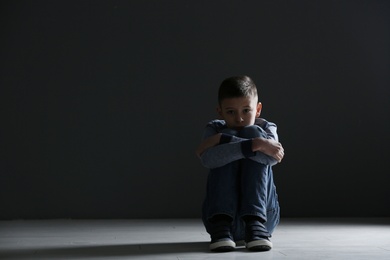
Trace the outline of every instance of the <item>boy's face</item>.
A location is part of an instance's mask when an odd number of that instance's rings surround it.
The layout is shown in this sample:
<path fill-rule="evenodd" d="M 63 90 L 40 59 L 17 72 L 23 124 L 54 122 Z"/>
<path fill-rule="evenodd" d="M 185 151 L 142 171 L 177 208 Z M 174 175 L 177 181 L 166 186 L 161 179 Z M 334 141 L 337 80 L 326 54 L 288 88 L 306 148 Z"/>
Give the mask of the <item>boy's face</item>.
<path fill-rule="evenodd" d="M 234 129 L 238 130 L 246 126 L 253 125 L 255 121 L 255 118 L 260 116 L 262 105 L 260 102 L 257 102 L 257 97 L 250 96 L 252 97 L 245 97 L 229 98 L 223 99 L 217 109 L 218 112 L 221 117 L 226 123 L 228 127 Z"/>

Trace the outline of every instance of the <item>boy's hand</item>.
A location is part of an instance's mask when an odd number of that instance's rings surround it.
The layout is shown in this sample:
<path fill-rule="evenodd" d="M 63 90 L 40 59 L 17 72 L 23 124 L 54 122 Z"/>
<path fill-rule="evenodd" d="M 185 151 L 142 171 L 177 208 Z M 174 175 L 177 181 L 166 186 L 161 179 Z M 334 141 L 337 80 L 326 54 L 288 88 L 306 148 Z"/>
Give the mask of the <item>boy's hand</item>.
<path fill-rule="evenodd" d="M 199 146 L 196 151 L 196 154 L 199 158 L 203 152 L 209 148 L 210 148 L 218 144 L 219 144 L 221 135 L 223 134 L 219 133 L 217 134 L 216 134 L 203 140 L 201 144 Z"/>
<path fill-rule="evenodd" d="M 258 137 L 253 139 L 252 140 L 252 151 L 258 151 L 270 156 L 274 158 L 280 163 L 284 156 L 284 150 L 281 144 L 281 143 L 278 142 L 272 139 L 267 139 Z"/>

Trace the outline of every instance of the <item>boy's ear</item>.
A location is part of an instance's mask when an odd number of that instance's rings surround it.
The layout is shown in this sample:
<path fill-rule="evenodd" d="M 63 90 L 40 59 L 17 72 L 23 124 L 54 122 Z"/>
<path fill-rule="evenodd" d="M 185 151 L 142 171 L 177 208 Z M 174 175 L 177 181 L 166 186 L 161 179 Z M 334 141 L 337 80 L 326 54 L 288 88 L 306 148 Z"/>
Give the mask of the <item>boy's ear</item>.
<path fill-rule="evenodd" d="M 259 117 L 261 113 L 262 107 L 262 103 L 260 102 L 258 102 L 256 110 L 256 117 Z"/>

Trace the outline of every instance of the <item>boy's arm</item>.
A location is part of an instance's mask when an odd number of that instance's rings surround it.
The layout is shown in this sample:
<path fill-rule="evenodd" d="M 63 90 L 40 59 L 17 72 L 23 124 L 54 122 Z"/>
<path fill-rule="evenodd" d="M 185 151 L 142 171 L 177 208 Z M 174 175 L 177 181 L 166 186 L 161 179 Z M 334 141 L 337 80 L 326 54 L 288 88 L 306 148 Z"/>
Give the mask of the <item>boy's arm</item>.
<path fill-rule="evenodd" d="M 277 141 L 273 139 L 269 139 L 258 137 L 253 139 L 252 140 L 252 150 L 257 152 L 255 156 L 250 159 L 260 162 L 261 164 L 264 159 L 260 157 L 263 157 L 264 155 L 268 156 L 269 162 L 268 164 L 273 165 L 277 164 L 275 163 L 280 163 L 284 156 L 284 149 L 281 144 Z"/>
<path fill-rule="evenodd" d="M 244 153 L 249 153 L 253 156 L 253 152 L 251 150 L 251 145 L 247 142 L 243 146 L 242 141 L 235 137 L 235 136 L 219 132 L 216 127 L 212 124 L 208 124 L 204 131 L 202 141 L 196 151 L 197 156 L 200 158 L 202 165 L 208 168 L 215 168 L 220 167 L 229 163 L 233 161 L 241 159 L 245 157 Z M 250 140 L 246 140 L 250 142 Z"/>
<path fill-rule="evenodd" d="M 219 144 L 220 143 L 221 133 L 217 133 L 204 139 L 198 147 L 196 151 L 196 155 L 200 158 L 204 151 Z"/>
<path fill-rule="evenodd" d="M 284 155 L 284 149 L 279 141 L 276 124 L 268 121 L 262 118 L 256 118 L 255 124 L 261 127 L 264 131 L 265 136 L 252 139 L 253 141 L 253 151 L 257 151 L 256 156 L 252 157 L 251 159 L 256 161 L 262 163 L 264 155 L 270 156 L 271 157 L 269 165 L 273 165 L 279 162 L 283 159 Z"/>
<path fill-rule="evenodd" d="M 277 142 L 275 141 L 262 138 L 254 139 L 247 139 L 216 132 L 212 127 L 207 127 L 204 134 L 203 140 L 196 151 L 197 156 L 200 158 L 202 165 L 208 168 L 216 168 L 227 164 L 233 161 L 245 158 L 250 158 L 260 163 L 268 165 L 275 165 L 279 160 L 272 157 Z M 268 155 L 265 153 L 271 153 Z"/>
<path fill-rule="evenodd" d="M 252 156 L 253 152 L 251 150 L 251 145 L 243 145 L 243 142 L 228 142 L 230 143 L 219 144 L 215 146 L 209 148 L 204 151 L 199 157 L 203 166 L 211 169 L 223 166 L 229 163 L 246 157 L 245 153 L 250 153 Z M 251 140 L 246 140 L 249 141 Z"/>
<path fill-rule="evenodd" d="M 283 158 L 283 154 L 280 153 L 280 148 L 283 149 L 279 143 L 273 140 L 261 138 L 249 139 L 242 138 L 234 136 L 231 136 L 231 141 L 227 143 L 220 143 L 208 148 L 198 155 L 204 167 L 212 169 L 223 166 L 231 162 L 245 158 L 249 158 L 257 162 L 267 165 L 275 165 Z M 224 135 L 219 135 L 220 139 L 224 139 Z"/>
<path fill-rule="evenodd" d="M 276 125 L 268 122 L 263 119 L 259 119 L 258 123 L 264 130 L 267 134 L 266 138 L 261 138 L 247 139 L 238 137 L 231 135 L 219 133 L 215 128 L 210 125 L 207 126 L 204 132 L 203 140 L 196 151 L 197 156 L 201 159 L 202 164 L 207 168 L 217 168 L 233 161 L 245 158 L 249 158 L 260 163 L 268 165 L 274 165 L 281 161 L 284 155 L 284 151 L 282 146 L 278 141 L 278 136 L 276 130 Z"/>
<path fill-rule="evenodd" d="M 278 142 L 279 140 L 277 132 L 277 127 L 275 123 L 269 122 L 262 118 L 256 118 L 255 124 L 259 126 L 263 129 L 266 134 L 267 139 L 272 139 Z"/>

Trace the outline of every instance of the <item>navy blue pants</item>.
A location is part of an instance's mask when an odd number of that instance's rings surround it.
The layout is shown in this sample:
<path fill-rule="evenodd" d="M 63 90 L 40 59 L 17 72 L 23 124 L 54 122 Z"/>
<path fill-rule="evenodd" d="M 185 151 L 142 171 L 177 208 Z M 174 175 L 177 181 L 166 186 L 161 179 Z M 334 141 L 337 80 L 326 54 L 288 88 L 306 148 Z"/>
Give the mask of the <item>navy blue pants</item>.
<path fill-rule="evenodd" d="M 235 241 L 243 240 L 245 235 L 245 224 L 243 220 L 243 216 L 256 216 L 262 219 L 270 235 L 279 223 L 280 215 L 280 211 L 276 189 L 273 179 L 272 166 L 262 164 L 248 158 L 231 162 L 221 167 L 211 169 L 208 176 L 206 197 L 203 204 L 202 217 L 206 230 L 210 233 L 213 224 L 209 220 L 214 216 L 222 214 L 230 216 L 233 220 L 232 229 L 232 233 Z M 251 126 L 248 132 L 248 126 L 243 134 L 237 133 L 237 136 L 244 138 L 264 137 L 263 130 L 257 126 Z"/>

